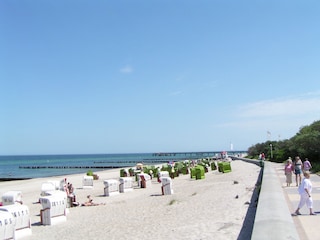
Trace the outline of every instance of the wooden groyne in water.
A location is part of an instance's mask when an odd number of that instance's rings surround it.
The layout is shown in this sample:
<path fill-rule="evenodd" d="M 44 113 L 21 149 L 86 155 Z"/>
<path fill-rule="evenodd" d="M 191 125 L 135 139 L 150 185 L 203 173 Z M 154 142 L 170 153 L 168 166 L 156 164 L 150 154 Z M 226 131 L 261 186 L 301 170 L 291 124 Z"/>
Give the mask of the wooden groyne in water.
<path fill-rule="evenodd" d="M 23 180 L 27 180 L 32 178 L 0 178 L 0 182 L 6 181 L 10 181 Z"/>
<path fill-rule="evenodd" d="M 143 163 L 144 165 L 159 164 L 164 164 L 168 162 L 169 161 L 179 161 L 188 160 L 199 159 L 199 157 L 192 157 L 190 158 L 172 158 L 168 159 L 160 158 L 144 159 L 141 161 L 134 160 L 132 161 L 96 161 L 92 163 L 97 164 L 108 164 L 106 165 L 90 165 L 78 166 L 74 165 L 70 166 L 64 165 L 51 166 L 41 165 L 33 165 L 19 166 L 19 168 L 24 169 L 105 169 L 120 168 L 124 168 L 133 167 L 138 163 Z"/>
<path fill-rule="evenodd" d="M 156 153 L 152 156 L 157 156 L 161 158 L 148 158 L 140 160 L 114 161 L 94 161 L 93 164 L 101 164 L 99 165 L 87 165 L 81 166 L 77 165 L 62 165 L 58 166 L 34 165 L 19 166 L 19 168 L 24 169 L 102 169 L 123 168 L 134 167 L 138 163 L 143 163 L 144 165 L 159 164 L 164 164 L 170 161 L 176 161 L 193 160 L 205 158 L 216 159 L 216 157 L 212 156 L 212 152 L 191 152 L 187 153 Z M 176 156 L 179 154 L 184 156 L 179 157 L 169 158 L 172 156 Z M 168 158 L 163 158 L 163 156 L 170 157 Z"/>

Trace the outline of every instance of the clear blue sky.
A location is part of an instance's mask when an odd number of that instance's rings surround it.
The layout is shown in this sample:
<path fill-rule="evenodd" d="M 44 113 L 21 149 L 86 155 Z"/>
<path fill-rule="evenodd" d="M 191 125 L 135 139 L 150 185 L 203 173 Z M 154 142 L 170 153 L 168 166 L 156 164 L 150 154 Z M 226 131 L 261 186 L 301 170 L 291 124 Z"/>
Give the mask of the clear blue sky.
<path fill-rule="evenodd" d="M 320 1 L 271 0 L 267 1 L 189 0 L 115 0 L 106 1 L 1 0 L 0 8 L 0 155 L 15 154 L 134 153 L 145 152 L 230 150 L 232 144 L 234 150 L 245 150 L 252 145 L 269 140 L 281 140 L 291 138 L 304 126 L 320 119 Z"/>

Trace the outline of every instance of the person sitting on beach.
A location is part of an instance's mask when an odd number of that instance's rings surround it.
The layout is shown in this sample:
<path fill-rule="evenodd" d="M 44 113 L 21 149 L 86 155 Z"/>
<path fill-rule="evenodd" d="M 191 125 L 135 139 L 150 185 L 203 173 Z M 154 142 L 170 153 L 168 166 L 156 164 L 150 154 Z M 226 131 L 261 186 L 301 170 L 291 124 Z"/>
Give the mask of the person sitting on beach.
<path fill-rule="evenodd" d="M 69 181 L 67 186 L 69 194 L 68 196 L 71 200 L 71 201 L 72 204 L 73 206 L 76 201 L 76 196 L 74 190 L 74 188 L 71 182 L 70 184 Z"/>
<path fill-rule="evenodd" d="M 161 183 L 161 171 L 160 167 L 157 167 L 157 179 L 158 183 Z"/>
<path fill-rule="evenodd" d="M 106 205 L 102 203 L 101 204 L 95 203 L 94 203 L 92 198 L 91 195 L 88 195 L 87 197 L 88 201 L 82 204 L 81 206 L 91 206 Z"/>
<path fill-rule="evenodd" d="M 171 166 L 170 172 L 170 176 L 173 180 L 175 176 L 175 171 L 174 166 Z"/>
<path fill-rule="evenodd" d="M 153 170 L 151 168 L 149 171 L 149 175 L 151 178 L 152 179 L 153 174 Z"/>
<path fill-rule="evenodd" d="M 67 178 L 64 178 L 60 183 L 60 190 L 62 190 L 66 192 L 67 196 L 69 195 L 69 191 L 68 186 L 69 183 L 67 183 Z"/>
<path fill-rule="evenodd" d="M 73 183 L 68 182 L 67 186 L 67 190 L 69 194 L 70 195 L 74 194 L 74 188 L 72 184 Z"/>

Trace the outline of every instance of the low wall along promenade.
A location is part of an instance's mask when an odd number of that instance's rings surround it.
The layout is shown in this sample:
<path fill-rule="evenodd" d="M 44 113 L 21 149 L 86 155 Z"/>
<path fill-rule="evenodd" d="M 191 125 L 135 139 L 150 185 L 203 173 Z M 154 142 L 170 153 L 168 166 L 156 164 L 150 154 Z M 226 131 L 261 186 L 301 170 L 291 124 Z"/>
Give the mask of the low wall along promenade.
<path fill-rule="evenodd" d="M 296 239 L 300 239 L 293 221 L 289 208 L 287 204 L 281 184 L 274 168 L 270 162 L 266 161 L 260 162 L 262 161 L 243 158 L 233 158 L 237 160 L 240 160 L 259 165 L 262 165 L 262 178 L 260 191 L 256 213 L 252 233 L 251 239 L 256 240 L 265 240 L 274 239 L 272 240 L 281 239 L 289 239 L 293 240 Z"/>

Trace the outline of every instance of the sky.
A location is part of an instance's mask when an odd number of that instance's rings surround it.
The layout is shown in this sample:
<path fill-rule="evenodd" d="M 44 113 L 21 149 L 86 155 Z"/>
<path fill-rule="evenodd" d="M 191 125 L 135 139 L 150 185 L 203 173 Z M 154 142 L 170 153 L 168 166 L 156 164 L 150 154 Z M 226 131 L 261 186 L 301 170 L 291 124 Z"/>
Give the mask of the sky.
<path fill-rule="evenodd" d="M 1 0 L 0 5 L 0 155 L 120 153 L 214 151 L 226 150 L 243 151 L 254 145 L 268 140 L 277 141 L 291 138 L 304 126 L 320 120 L 320 27 L 320 1 L 272 0 L 241 0 L 97 0 L 93 1 L 75 0 L 64 1 L 54 0 Z"/>

